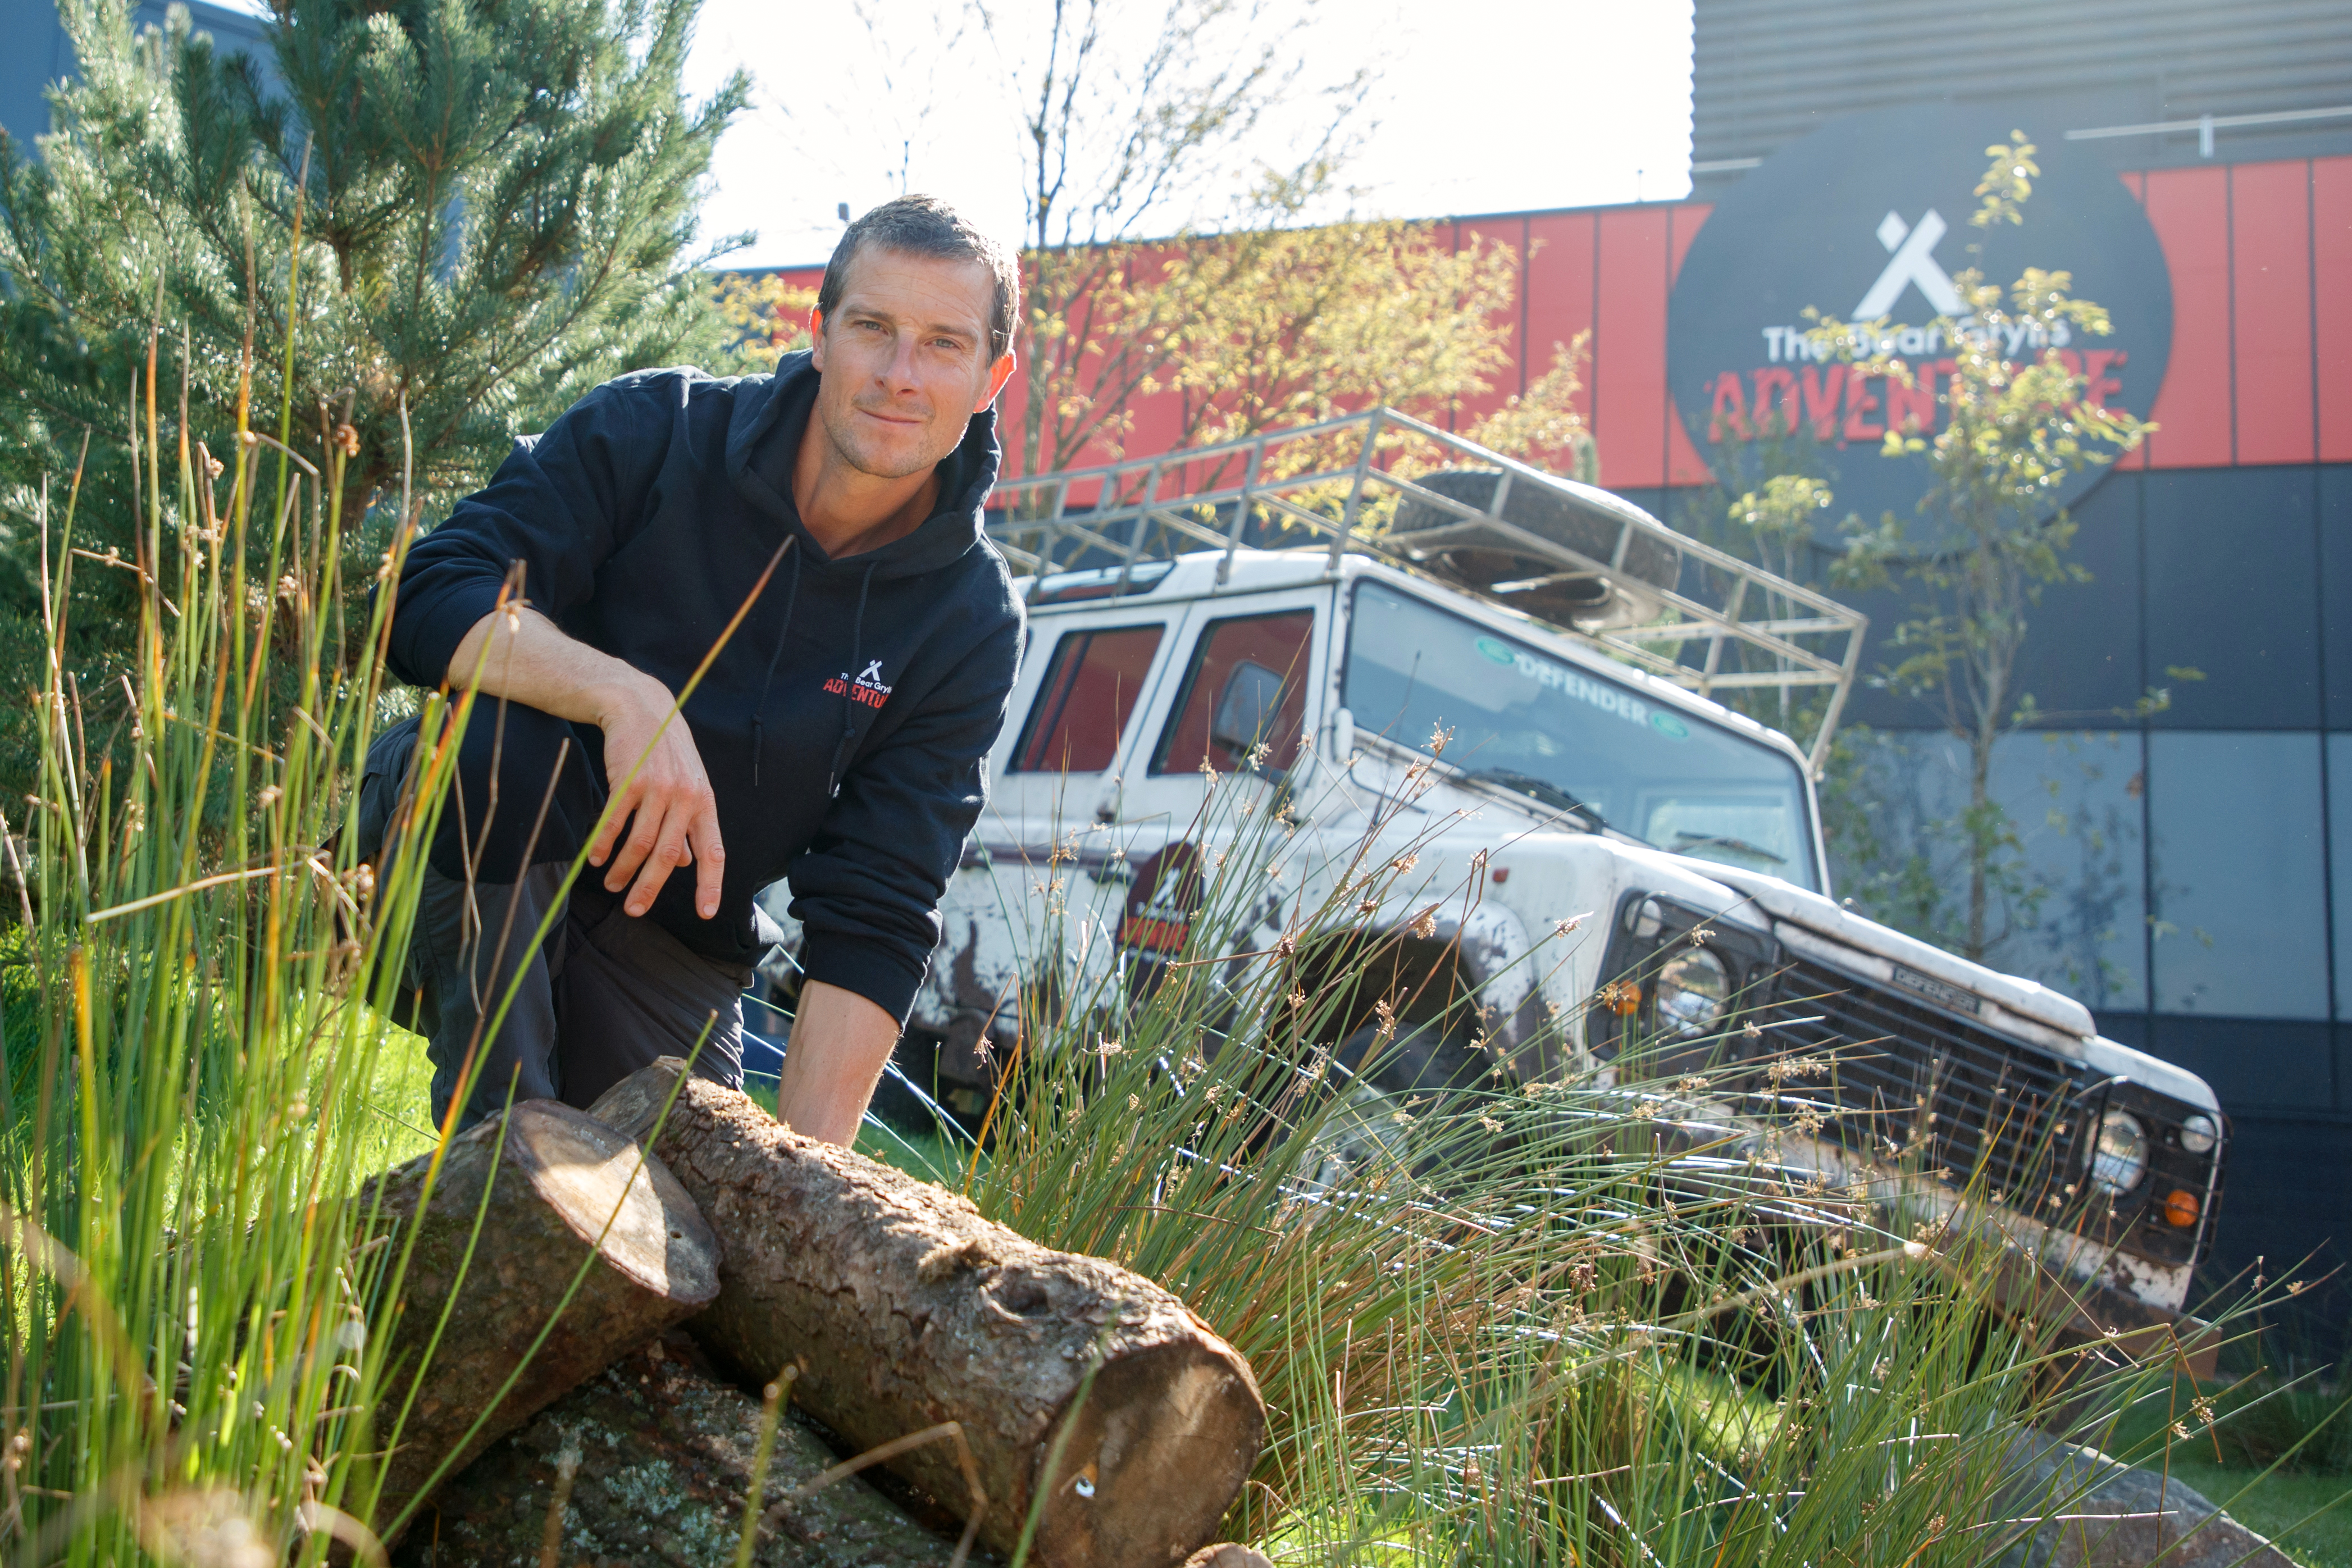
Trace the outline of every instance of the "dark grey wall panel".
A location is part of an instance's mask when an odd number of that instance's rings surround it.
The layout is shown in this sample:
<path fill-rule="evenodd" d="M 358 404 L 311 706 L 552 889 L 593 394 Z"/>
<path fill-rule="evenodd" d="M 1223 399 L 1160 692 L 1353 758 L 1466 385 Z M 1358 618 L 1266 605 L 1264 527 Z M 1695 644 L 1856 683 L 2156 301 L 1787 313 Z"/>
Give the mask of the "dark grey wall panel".
<path fill-rule="evenodd" d="M 2172 706 L 2152 721 L 2158 729 L 2306 729 L 2319 726 L 2318 606 L 2312 584 L 2317 563 L 2315 470 L 2296 467 L 2160 471 L 2137 477 L 2146 495 L 2147 679 L 2172 690 Z M 2168 677 L 2173 667 L 2200 670 L 2201 682 Z"/>
<path fill-rule="evenodd" d="M 2352 730 L 2352 467 L 2335 465 L 2317 469 L 2320 598 L 2325 607 L 2324 643 L 2326 724 L 2332 729 Z"/>
<path fill-rule="evenodd" d="M 2332 1027 L 2317 1022 L 2158 1016 L 2144 1048 L 2204 1077 L 2234 1120 L 2282 1112 L 2328 1112 L 2332 1098 Z"/>

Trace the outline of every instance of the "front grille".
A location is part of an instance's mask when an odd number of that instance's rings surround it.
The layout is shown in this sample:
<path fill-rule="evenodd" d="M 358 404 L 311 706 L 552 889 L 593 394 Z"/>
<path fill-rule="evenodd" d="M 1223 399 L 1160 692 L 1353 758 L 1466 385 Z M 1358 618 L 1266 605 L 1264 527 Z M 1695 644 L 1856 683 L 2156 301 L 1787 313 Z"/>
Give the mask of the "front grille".
<path fill-rule="evenodd" d="M 2071 1206 L 2072 1161 L 2084 1110 L 2075 1099 L 2082 1083 L 2076 1065 L 2009 1039 L 1872 981 L 1817 963 L 1786 958 L 1765 984 L 1766 1002 L 1754 1016 L 1765 1031 L 1761 1045 L 1782 1075 L 1776 1084 L 1769 1064 L 1755 1089 L 1822 1119 L 1817 1136 L 1878 1159 L 1905 1161 L 1955 1184 L 1975 1184 L 2022 1211 Z M 1819 1071 L 1789 1074 L 1789 1060 L 1807 1057 L 1825 1064 Z"/>

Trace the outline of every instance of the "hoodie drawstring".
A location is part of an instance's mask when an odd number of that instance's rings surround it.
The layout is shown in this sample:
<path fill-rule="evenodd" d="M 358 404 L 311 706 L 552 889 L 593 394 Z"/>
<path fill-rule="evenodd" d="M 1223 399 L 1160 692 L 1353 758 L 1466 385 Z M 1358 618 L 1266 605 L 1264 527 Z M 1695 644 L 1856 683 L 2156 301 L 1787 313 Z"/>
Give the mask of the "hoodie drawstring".
<path fill-rule="evenodd" d="M 829 770 L 827 794 L 829 798 L 837 797 L 843 766 L 855 739 L 855 692 L 857 677 L 863 672 L 862 640 L 863 621 L 872 578 L 877 563 L 869 564 L 861 580 L 860 593 L 853 622 L 853 657 L 850 667 L 851 673 L 845 682 L 844 698 L 844 727 Z"/>
<path fill-rule="evenodd" d="M 752 786 L 759 787 L 764 751 L 763 714 L 774 675 L 788 637 L 800 583 L 800 552 L 793 547 L 796 542 L 788 538 L 785 548 L 791 555 L 792 568 L 782 619 L 775 647 L 765 674 L 759 700 L 754 709 L 752 722 Z"/>

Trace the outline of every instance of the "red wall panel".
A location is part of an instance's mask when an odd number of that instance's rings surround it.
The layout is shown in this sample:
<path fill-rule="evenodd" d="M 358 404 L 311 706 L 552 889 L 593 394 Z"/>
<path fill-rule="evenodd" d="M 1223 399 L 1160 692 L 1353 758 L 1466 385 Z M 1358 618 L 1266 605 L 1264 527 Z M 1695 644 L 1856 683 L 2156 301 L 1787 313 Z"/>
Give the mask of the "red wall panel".
<path fill-rule="evenodd" d="M 1578 334 L 1594 327 L 1596 301 L 1595 278 L 1597 218 L 1590 212 L 1538 215 L 1528 221 L 1528 254 L 1524 265 L 1526 296 L 1525 328 L 1529 354 L 1526 376 L 1530 381 L 1550 371 L 1557 347 L 1571 344 Z M 1581 373 L 1584 410 L 1591 412 L 1593 369 L 1589 356 Z"/>
<path fill-rule="evenodd" d="M 1593 426 L 1602 480 L 1612 487 L 1651 487 L 1666 481 L 1664 342 L 1669 267 L 1668 209 L 1661 205 L 1610 209 L 1600 213 L 1599 318 L 1594 342 Z"/>
<path fill-rule="evenodd" d="M 2225 466 L 2232 463 L 2228 168 L 2156 170 L 2147 174 L 2146 199 L 2149 217 L 2168 258 L 2174 300 L 2174 331 L 2166 376 L 2151 415 L 2162 428 L 2150 437 L 2149 463 L 2158 468 Z"/>
<path fill-rule="evenodd" d="M 1506 247 L 1518 261 L 1519 281 L 1507 322 L 1510 331 L 1509 361 L 1488 376 L 1492 391 L 1482 397 L 1463 400 L 1454 411 L 1453 428 L 1467 432 L 1481 417 L 1501 406 L 1509 396 L 1524 390 L 1528 360 L 1523 333 L 1524 314 L 1517 299 L 1524 296 L 1528 224 L 1525 218 L 1512 217 L 1475 223 L 1458 223 L 1454 226 L 1457 251 L 1481 242 Z"/>
<path fill-rule="evenodd" d="M 2121 176 L 2147 210 L 2168 258 L 2174 296 L 2174 338 L 2168 372 L 2151 415 L 2162 427 L 2128 465 L 2180 468 L 2352 459 L 2352 158 L 2139 172 Z M 1604 481 L 1624 487 L 1706 483 L 1707 472 L 1668 399 L 1664 363 L 1666 305 L 1674 276 L 1711 208 L 1699 203 L 1530 215 L 1453 225 L 1459 244 L 1483 236 L 1519 253 L 1520 299 L 1512 331 L 1513 364 L 1495 377 L 1495 394 L 1456 412 L 1462 426 L 1550 368 L 1554 347 L 1592 330 L 1583 399 L 1600 445 Z M 1173 408 L 1141 403 L 1126 450 L 1141 455 L 1163 448 L 1173 437 Z M 1017 448 L 1022 399 L 1018 374 L 999 405 L 1008 447 Z M 788 269 L 789 280 L 814 288 L 821 268 Z"/>
<path fill-rule="evenodd" d="M 2352 462 L 2352 158 L 2315 160 L 2311 168 L 2312 229 L 2315 266 L 2316 399 L 2318 424 L 2318 461 Z"/>
<path fill-rule="evenodd" d="M 2310 463 L 2315 454 L 2308 162 L 2238 164 L 2231 169 L 2232 314 L 2235 353 L 2237 463 Z"/>
<path fill-rule="evenodd" d="M 1669 395 L 1665 411 L 1668 448 L 1668 473 L 1666 482 L 1670 485 L 1700 485 L 1711 479 L 1710 470 L 1693 445 L 1676 407 Z M 1685 204 L 1668 208 L 1670 224 L 1669 291 L 1698 229 L 1712 211 L 1711 204 Z M 1655 350 L 1661 360 L 1660 375 L 1664 378 L 1664 339 L 1662 332 Z"/>

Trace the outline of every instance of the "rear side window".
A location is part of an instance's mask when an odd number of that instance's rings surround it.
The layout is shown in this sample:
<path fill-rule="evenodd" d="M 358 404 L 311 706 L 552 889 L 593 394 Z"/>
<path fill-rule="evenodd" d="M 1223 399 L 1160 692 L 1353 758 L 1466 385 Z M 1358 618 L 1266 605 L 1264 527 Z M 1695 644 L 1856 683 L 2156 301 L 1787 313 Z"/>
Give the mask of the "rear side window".
<path fill-rule="evenodd" d="M 1239 772 L 1255 747 L 1266 748 L 1259 767 L 1267 772 L 1286 771 L 1301 748 L 1314 612 L 1301 610 L 1266 616 L 1223 619 L 1208 625 L 1196 643 L 1182 693 L 1150 768 L 1153 773 L 1193 772 L 1205 764 L 1222 772 Z"/>
<path fill-rule="evenodd" d="M 1164 630 L 1162 624 L 1124 627 L 1066 632 L 1055 647 L 1047 672 L 1026 721 L 1008 772 L 1097 773 L 1110 766 Z"/>

